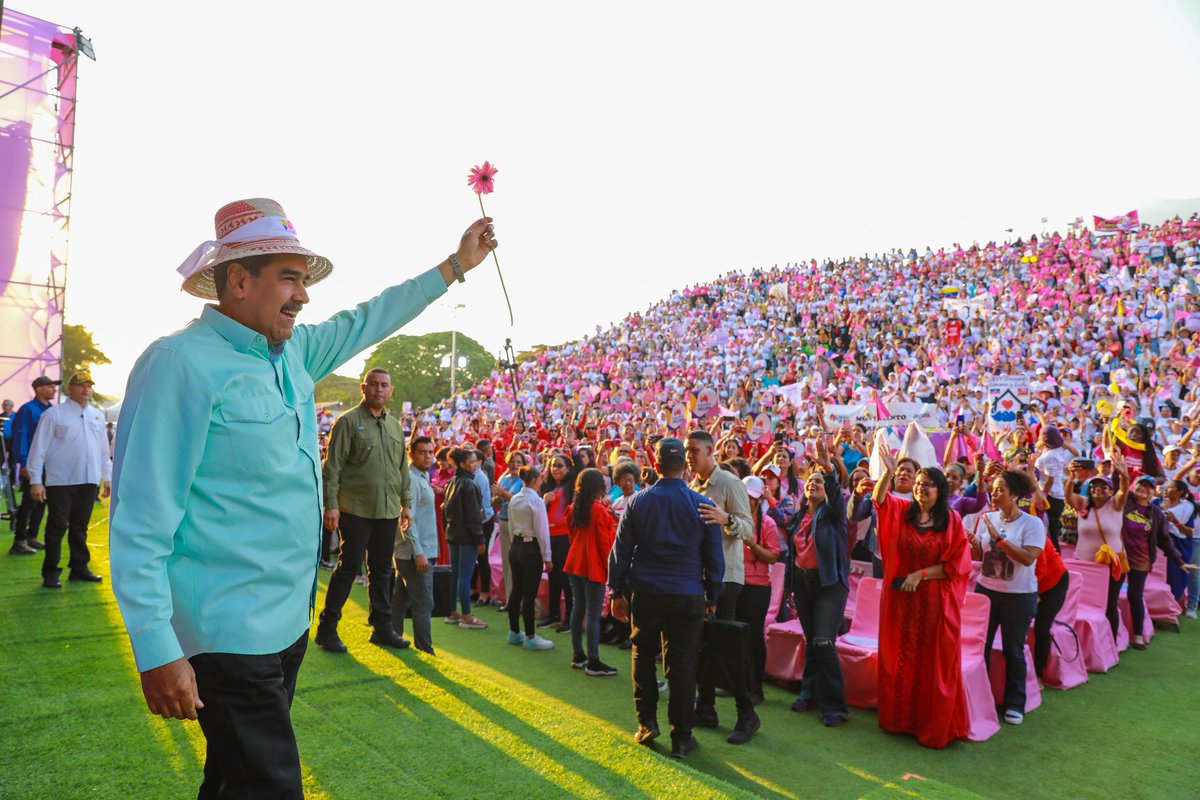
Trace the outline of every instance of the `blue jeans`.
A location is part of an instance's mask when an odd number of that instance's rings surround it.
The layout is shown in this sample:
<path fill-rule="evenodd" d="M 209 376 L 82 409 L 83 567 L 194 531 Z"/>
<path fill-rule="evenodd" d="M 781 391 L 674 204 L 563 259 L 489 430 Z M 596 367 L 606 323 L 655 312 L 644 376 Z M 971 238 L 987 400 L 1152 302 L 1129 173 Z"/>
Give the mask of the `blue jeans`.
<path fill-rule="evenodd" d="M 1038 596 L 1036 592 L 1028 593 L 997 592 L 978 585 L 976 591 L 988 597 L 991 602 L 987 636 L 984 651 L 985 664 L 990 668 L 992 647 L 997 629 L 1001 631 L 1002 647 L 1005 663 L 1005 686 L 1003 707 L 1005 711 L 1013 710 L 1023 714 L 1025 710 L 1027 669 L 1024 652 L 1028 632 L 1037 610 Z"/>
<path fill-rule="evenodd" d="M 477 546 L 472 544 L 447 543 L 450 553 L 453 580 L 458 602 L 461 606 L 461 612 L 464 617 L 471 613 L 470 596 L 471 581 L 476 564 Z"/>
<path fill-rule="evenodd" d="M 604 584 L 573 574 L 568 574 L 571 594 L 574 600 L 570 616 L 570 628 L 573 653 L 577 655 L 583 653 L 583 629 L 586 616 L 587 656 L 589 660 L 599 660 L 599 638 L 601 610 L 604 594 Z"/>
<path fill-rule="evenodd" d="M 1185 572 L 1175 565 L 1174 561 L 1168 559 L 1167 568 L 1167 580 L 1173 596 L 1182 606 L 1184 594 L 1188 592 L 1189 582 L 1189 573 Z M 1193 547 L 1193 540 L 1189 537 L 1183 539 L 1172 537 L 1172 542 L 1185 562 L 1191 562 Z M 1167 557 L 1164 552 L 1161 557 Z"/>
<path fill-rule="evenodd" d="M 844 679 L 836 649 L 836 639 L 842 625 L 849 589 L 839 581 L 830 586 L 821 586 L 819 570 L 796 568 L 794 575 L 794 601 L 807 644 L 799 698 L 817 707 L 823 715 L 848 716 Z"/>

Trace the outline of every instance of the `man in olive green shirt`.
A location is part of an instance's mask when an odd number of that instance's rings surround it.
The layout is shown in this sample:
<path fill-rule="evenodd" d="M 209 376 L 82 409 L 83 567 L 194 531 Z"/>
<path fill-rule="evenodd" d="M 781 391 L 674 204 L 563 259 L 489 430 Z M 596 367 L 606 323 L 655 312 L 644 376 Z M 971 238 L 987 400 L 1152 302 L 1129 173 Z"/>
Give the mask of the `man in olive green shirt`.
<path fill-rule="evenodd" d="M 405 649 L 410 643 L 392 629 L 391 600 L 394 578 L 392 554 L 398 523 L 406 527 L 411 523 L 412 496 L 405 438 L 399 420 L 386 410 L 394 390 L 387 370 L 372 369 L 361 386 L 364 401 L 338 419 L 332 428 L 323 470 L 325 529 L 340 531 L 339 559 L 331 577 L 314 642 L 328 652 L 342 653 L 348 650 L 336 632 L 342 611 L 365 555 L 370 609 L 368 620 L 373 629 L 370 639 L 372 644 Z"/>

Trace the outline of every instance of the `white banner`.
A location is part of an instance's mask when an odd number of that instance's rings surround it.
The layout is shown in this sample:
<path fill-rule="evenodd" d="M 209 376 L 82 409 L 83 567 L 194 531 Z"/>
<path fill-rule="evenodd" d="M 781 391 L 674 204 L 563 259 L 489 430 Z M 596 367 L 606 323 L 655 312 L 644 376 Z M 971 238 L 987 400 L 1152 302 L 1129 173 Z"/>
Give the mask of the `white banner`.
<path fill-rule="evenodd" d="M 1009 430 L 1014 428 L 1018 417 L 1022 412 L 1022 407 L 1028 404 L 1031 396 L 1030 385 L 1031 377 L 1022 373 L 1018 375 L 992 375 L 989 385 L 988 396 L 990 404 L 989 423 L 993 430 Z"/>
<path fill-rule="evenodd" d="M 985 292 L 970 298 L 948 298 L 943 301 L 943 309 L 955 313 L 965 322 L 970 320 L 977 312 L 992 309 L 992 296 Z"/>
<path fill-rule="evenodd" d="M 825 420 L 828 425 L 840 425 L 844 419 L 852 425 L 862 424 L 865 428 L 889 427 L 904 428 L 911 422 L 917 422 L 926 430 L 940 428 L 940 423 L 933 414 L 935 407 L 931 404 L 919 403 L 892 402 L 885 405 L 890 416 L 886 419 L 877 420 L 873 406 L 867 404 L 849 405 L 824 405 Z"/>

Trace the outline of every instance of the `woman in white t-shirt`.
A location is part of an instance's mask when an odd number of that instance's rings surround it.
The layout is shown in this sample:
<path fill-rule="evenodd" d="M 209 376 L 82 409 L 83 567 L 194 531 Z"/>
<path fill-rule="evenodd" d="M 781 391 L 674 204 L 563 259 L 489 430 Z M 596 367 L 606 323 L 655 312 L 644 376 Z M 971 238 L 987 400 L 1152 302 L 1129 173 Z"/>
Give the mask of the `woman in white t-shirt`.
<path fill-rule="evenodd" d="M 989 622 L 984 654 L 988 659 L 998 627 L 1001 633 L 1005 663 L 1004 718 L 1007 724 L 1020 724 L 1023 720 L 1026 697 L 1026 664 L 1024 654 L 1025 642 L 1037 609 L 1038 596 L 1035 564 L 1046 542 L 1045 526 L 1040 519 L 1021 510 L 1017 504 L 1018 499 L 1032 494 L 1036 486 L 1026 472 L 1006 470 L 992 482 L 991 499 L 994 510 L 980 517 L 983 523 L 970 536 L 973 554 L 982 559 L 982 569 L 976 591 L 988 597 L 991 602 Z"/>

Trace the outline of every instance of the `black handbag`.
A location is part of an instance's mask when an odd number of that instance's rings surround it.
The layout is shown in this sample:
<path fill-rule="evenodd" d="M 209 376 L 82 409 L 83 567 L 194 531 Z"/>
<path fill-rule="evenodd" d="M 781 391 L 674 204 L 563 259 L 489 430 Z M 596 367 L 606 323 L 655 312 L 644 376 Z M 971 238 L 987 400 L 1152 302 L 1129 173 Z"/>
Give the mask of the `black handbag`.
<path fill-rule="evenodd" d="M 699 654 L 698 683 L 724 689 L 736 694 L 750 692 L 753 661 L 750 626 L 744 622 L 706 618 L 704 624 L 702 642 Z"/>
<path fill-rule="evenodd" d="M 453 612 L 455 604 L 455 597 L 451 565 L 431 565 L 430 569 L 433 576 L 433 604 L 432 617 L 443 617 L 448 616 Z"/>

